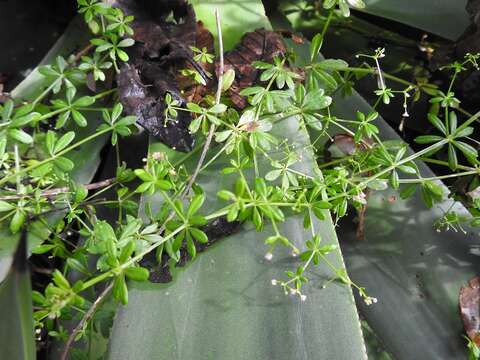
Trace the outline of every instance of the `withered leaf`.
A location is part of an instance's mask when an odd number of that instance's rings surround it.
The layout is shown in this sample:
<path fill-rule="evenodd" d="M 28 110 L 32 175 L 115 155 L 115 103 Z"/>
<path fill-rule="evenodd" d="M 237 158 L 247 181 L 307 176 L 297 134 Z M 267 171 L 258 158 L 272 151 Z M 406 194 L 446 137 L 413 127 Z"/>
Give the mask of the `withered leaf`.
<path fill-rule="evenodd" d="M 134 33 L 133 37 L 135 41 L 143 44 L 142 49 L 150 59 L 158 58 L 163 63 L 170 61 L 181 60 L 185 60 L 187 56 L 191 56 L 190 46 L 195 45 L 196 25 L 196 17 L 192 6 L 183 0 L 117 0 L 116 6 L 122 9 L 126 15 L 134 15 L 134 20 L 132 26 Z"/>
<path fill-rule="evenodd" d="M 464 325 L 465 331 L 471 340 L 480 346 L 480 277 L 475 277 L 469 281 L 468 285 L 461 287 L 459 295 L 459 304 L 461 315 Z"/>
<path fill-rule="evenodd" d="M 184 67 L 187 62 L 203 73 L 203 69 L 193 59 L 190 46 L 195 45 L 197 24 L 193 7 L 184 0 L 143 0 L 139 1 L 129 0 L 118 0 L 114 5 L 120 8 L 128 15 L 132 15 L 136 18 L 132 24 L 134 32 L 135 45 L 129 49 L 129 64 L 122 66 L 120 73 L 117 77 L 120 98 L 126 113 L 137 116 L 137 122 L 150 133 L 164 143 L 180 151 L 189 151 L 193 148 L 194 140 L 188 130 L 191 118 L 188 112 L 180 112 L 175 120 L 165 118 L 165 96 L 168 92 L 182 108 L 186 103 L 180 92 L 175 75 L 180 67 Z"/>
<path fill-rule="evenodd" d="M 284 37 L 284 38 L 288 38 L 292 40 L 294 43 L 299 44 L 304 44 L 305 42 L 305 40 L 301 34 L 297 34 L 289 30 L 285 30 L 281 29 L 282 30 L 277 30 L 275 31 Z"/>
<path fill-rule="evenodd" d="M 155 137 L 167 145 L 180 151 L 191 151 L 195 142 L 188 130 L 191 119 L 188 112 L 179 112 L 175 121 L 170 120 L 166 122 L 164 113 L 165 109 L 164 95 L 168 91 L 173 99 L 178 101 L 180 106 L 184 106 L 185 102 L 175 85 L 174 79 L 157 65 L 145 61 L 140 71 L 133 65 L 126 64 L 122 67 L 117 79 L 119 91 L 119 97 L 126 113 L 137 117 L 137 123 L 143 127 Z M 154 81 L 147 86 L 143 82 L 140 76 L 141 71 L 144 78 Z"/>
<path fill-rule="evenodd" d="M 211 78 L 207 82 L 206 86 L 196 83 L 192 78 L 183 76 L 177 73 L 177 81 L 185 99 L 188 102 L 200 103 L 209 90 L 212 90 L 216 83 Z M 204 25 L 201 21 L 197 21 L 195 46 L 199 49 L 206 48 L 209 54 L 214 54 L 214 39 L 212 34 Z M 206 73 L 213 73 L 215 69 L 215 65 L 210 63 L 199 64 Z"/>
<path fill-rule="evenodd" d="M 228 93 L 233 103 L 237 108 L 242 109 L 246 107 L 248 103 L 239 93 L 244 88 L 249 87 L 255 84 L 259 81 L 260 71 L 251 64 L 256 61 L 272 62 L 274 57 L 285 54 L 286 49 L 281 36 L 275 32 L 262 29 L 258 29 L 244 35 L 240 43 L 231 51 L 226 53 L 224 57 L 225 64 L 224 69 L 226 71 L 232 68 L 235 72 L 235 79 L 231 87 L 229 88 Z M 217 61 L 216 68 L 217 74 L 219 70 L 219 65 Z"/>

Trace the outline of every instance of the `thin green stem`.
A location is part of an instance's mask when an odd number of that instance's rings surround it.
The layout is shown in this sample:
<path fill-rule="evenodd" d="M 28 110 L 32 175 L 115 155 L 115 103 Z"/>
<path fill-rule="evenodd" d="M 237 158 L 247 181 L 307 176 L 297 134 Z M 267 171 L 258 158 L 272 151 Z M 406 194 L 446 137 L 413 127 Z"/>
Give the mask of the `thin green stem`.
<path fill-rule="evenodd" d="M 333 9 L 331 10 L 330 10 L 326 21 L 323 27 L 321 34 L 322 39 L 324 38 L 329 26 L 332 19 L 334 13 Z"/>

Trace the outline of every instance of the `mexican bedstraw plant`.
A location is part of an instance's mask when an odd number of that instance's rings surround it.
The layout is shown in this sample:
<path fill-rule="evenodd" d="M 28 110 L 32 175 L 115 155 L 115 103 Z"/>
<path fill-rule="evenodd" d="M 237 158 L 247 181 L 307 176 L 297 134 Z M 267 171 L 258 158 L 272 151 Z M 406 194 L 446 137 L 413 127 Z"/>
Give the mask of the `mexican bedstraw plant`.
<path fill-rule="evenodd" d="M 468 66 L 477 67 L 478 55 L 467 55 L 464 61 L 444 68 L 454 73 L 448 90 L 444 93 L 432 85 L 409 83 L 381 71 L 381 60 L 386 54 L 381 48 L 371 54 L 358 54 L 365 61 L 361 67 L 351 67 L 341 59 L 320 59 L 319 54 L 329 23 L 312 39 L 308 63 L 300 68 L 295 66 L 297 54 L 291 51 L 274 57 L 272 62 L 257 61 L 250 65 L 261 72 L 258 82 L 239 91 L 249 104 L 243 110 L 236 109 L 226 95 L 236 73 L 220 69 L 216 96 L 206 95 L 199 101 L 182 105 L 170 92 L 165 95 L 164 127 L 186 112 L 193 117 L 188 130 L 203 141 L 202 154 L 194 172 L 183 164 L 190 155 L 174 163 L 166 153 L 153 153 L 146 157 L 144 168 L 130 169 L 122 162 L 119 139 L 135 132 L 136 116 L 125 116 L 115 88 L 109 88 L 107 80 L 130 58 L 125 50 L 133 45 L 132 16 L 95 0 L 78 0 L 79 10 L 94 35 L 88 46 L 68 58 L 58 57 L 54 63 L 38 70 L 51 84 L 31 103 L 9 100 L 0 107 L 0 222 L 12 235 L 31 230 L 33 225 L 46 228 L 50 236 L 32 251 L 36 255 L 49 254 L 58 266 L 44 290 L 33 292 L 36 328 L 67 341 L 67 347 L 92 330 L 87 326 L 94 310 L 109 292 L 124 305 L 128 303 L 128 280 L 147 281 L 150 271 L 141 265 L 142 259 L 152 252 L 159 262 L 166 256 L 175 263 L 185 254 L 195 259 L 199 245 L 210 242 L 204 225 L 220 217 L 230 222 L 251 223 L 258 232 L 270 225 L 274 233 L 265 236 L 266 259 L 271 260 L 280 246 L 289 248 L 300 264 L 271 282 L 287 293 L 308 301 L 302 290 L 308 281 L 307 268 L 318 265 L 330 267 L 333 278 L 355 288 L 367 304 L 377 302 L 362 287 L 352 282 L 344 269 L 335 267 L 325 255 L 338 250 L 325 241 L 315 227 L 315 219 L 323 221 L 328 210 L 338 219 L 348 214 L 349 204 L 358 209 L 366 205 L 368 191 L 401 188 L 401 197 L 406 198 L 419 189 L 428 207 L 441 200 L 444 194 L 436 180 L 478 174 L 478 156 L 471 133 L 480 113 L 472 115 L 462 109 L 452 90 L 456 76 Z M 413 154 L 404 142 L 381 141 L 376 123 L 379 116 L 376 106 L 399 100 L 404 104 L 404 116 L 408 116 L 407 97 L 417 98 L 421 92 L 430 95 L 431 108 L 427 116 L 437 133 L 418 137 L 416 141 L 425 147 Z M 293 144 L 275 134 L 274 128 L 281 122 L 292 122 L 311 133 L 313 148 L 320 148 L 330 141 L 333 132 L 341 132 L 350 145 L 348 152 L 328 162 L 319 162 L 319 170 L 308 174 L 298 170 L 301 159 Z M 71 174 L 77 165 L 68 157 L 72 151 L 108 134 L 117 155 L 116 177 L 89 184 L 74 183 Z M 354 118 L 338 118 L 333 115 L 334 93 L 350 94 L 356 78 L 375 73 L 378 79 L 377 100 L 369 113 L 358 112 Z M 204 209 L 205 191 L 194 181 L 198 174 L 221 159 L 228 162 L 221 175 L 236 179 L 232 188 L 218 188 L 217 193 L 224 205 L 217 209 Z M 279 231 L 279 225 L 291 214 L 302 216 L 304 228 L 311 230 L 311 238 L 300 248 Z M 434 178 L 422 178 L 415 163 L 418 158 L 445 166 L 452 173 Z M 155 213 L 149 199 L 145 206 L 146 217 L 139 219 L 137 201 L 140 194 L 161 196 L 161 206 Z M 329 20 L 336 15 L 337 4 L 345 17 L 349 15 L 347 4 L 361 6 L 361 1 L 324 1 Z M 100 204 L 117 208 L 118 218 L 114 224 L 98 217 L 95 210 Z M 84 317 L 70 338 L 58 320 L 75 318 Z M 212 63 L 214 58 L 205 48 L 193 48 L 194 58 L 198 63 Z M 101 282 L 104 290 L 92 305 L 85 295 Z M 206 83 L 201 75 L 189 68 L 180 71 L 200 83 Z M 445 224 L 458 226 L 461 219 L 450 213 Z M 86 82 L 97 92 L 87 96 L 79 85 Z M 103 122 L 99 125 L 90 123 L 88 112 L 96 113 Z M 432 156 L 439 151 L 448 152 L 448 161 L 441 161 Z M 405 86 L 404 90 L 392 90 L 387 81 L 396 81 Z M 114 189 L 114 199 L 99 198 L 108 189 Z M 480 210 L 474 211 L 473 225 L 480 224 Z M 216 147 L 214 154 L 206 153 L 212 139 Z M 107 108 L 101 99 L 112 98 L 112 106 Z M 79 128 L 90 129 L 80 138 Z M 63 219 L 53 218 L 54 214 L 64 214 Z"/>

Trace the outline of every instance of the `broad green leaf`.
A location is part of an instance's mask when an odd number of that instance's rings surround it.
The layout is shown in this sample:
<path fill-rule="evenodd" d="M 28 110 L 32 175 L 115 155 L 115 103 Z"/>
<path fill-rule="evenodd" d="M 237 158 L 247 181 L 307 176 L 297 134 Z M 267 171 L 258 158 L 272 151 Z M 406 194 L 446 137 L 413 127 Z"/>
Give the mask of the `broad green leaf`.
<path fill-rule="evenodd" d="M 14 260 L 7 276 L 0 284 L 0 308 L 2 312 L 0 324 L 0 341 L 1 357 L 5 359 L 18 360 L 32 360 L 36 358 L 36 350 L 34 334 L 33 313 L 30 279 L 30 273 L 27 266 L 26 234 L 16 252 Z"/>
<path fill-rule="evenodd" d="M 386 18 L 415 27 L 427 31 L 446 38 L 450 40 L 457 40 L 460 35 L 464 32 L 470 23 L 465 7 L 468 0 L 458 0 L 454 1 L 448 0 L 421 0 L 409 1 L 387 0 L 365 0 L 366 7 L 360 10 L 373 15 Z"/>

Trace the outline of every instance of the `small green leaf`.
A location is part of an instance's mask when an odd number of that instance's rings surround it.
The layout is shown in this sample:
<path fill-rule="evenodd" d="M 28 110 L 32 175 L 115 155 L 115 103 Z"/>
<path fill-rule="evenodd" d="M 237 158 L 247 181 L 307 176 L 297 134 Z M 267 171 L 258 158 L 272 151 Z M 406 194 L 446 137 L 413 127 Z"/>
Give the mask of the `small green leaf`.
<path fill-rule="evenodd" d="M 55 166 L 64 171 L 67 172 L 73 169 L 74 167 L 74 163 L 69 159 L 65 157 L 58 157 L 53 161 L 55 165 Z"/>
<path fill-rule="evenodd" d="M 5 201 L 0 200 L 0 212 L 10 211 L 16 208 L 15 207 L 15 206 Z"/>
<path fill-rule="evenodd" d="M 18 129 L 9 129 L 8 131 L 8 135 L 12 138 L 20 142 L 25 144 L 29 144 L 33 143 L 33 138 L 27 133 L 22 130 Z"/>
<path fill-rule="evenodd" d="M 149 272 L 146 268 L 140 267 L 130 267 L 124 270 L 126 276 L 130 279 L 136 281 L 144 281 L 148 280 L 149 276 Z"/>
<path fill-rule="evenodd" d="M 207 243 L 208 241 L 208 237 L 205 232 L 196 228 L 190 228 L 189 230 L 192 235 L 195 239 L 201 243 Z"/>
<path fill-rule="evenodd" d="M 126 284 L 124 275 L 122 274 L 115 278 L 113 288 L 113 292 L 114 298 L 122 302 L 123 306 L 128 304 L 128 289 Z"/>
<path fill-rule="evenodd" d="M 48 130 L 46 135 L 45 138 L 45 144 L 48 152 L 50 156 L 54 155 L 54 149 L 56 141 L 56 135 L 54 131 Z"/>
<path fill-rule="evenodd" d="M 95 98 L 90 96 L 85 96 L 80 98 L 74 102 L 74 105 L 78 107 L 87 107 L 95 103 Z"/>
<path fill-rule="evenodd" d="M 386 180 L 380 179 L 375 179 L 373 180 L 368 182 L 367 186 L 372 189 L 374 190 L 378 190 L 379 191 L 384 190 L 388 188 L 388 184 Z"/>
<path fill-rule="evenodd" d="M 53 272 L 53 276 L 52 277 L 54 282 L 58 287 L 66 290 L 70 289 L 70 283 L 58 269 L 57 269 Z"/>
<path fill-rule="evenodd" d="M 227 106 L 223 104 L 217 104 L 213 106 L 207 112 L 217 114 L 225 112 L 227 110 Z"/>
<path fill-rule="evenodd" d="M 134 45 L 135 41 L 131 38 L 127 38 L 120 41 L 117 46 L 120 47 L 129 47 L 133 45 Z"/>
<path fill-rule="evenodd" d="M 448 161 L 450 169 L 455 170 L 458 166 L 458 161 L 456 152 L 455 148 L 452 144 L 448 144 Z"/>
<path fill-rule="evenodd" d="M 235 80 L 235 72 L 233 68 L 229 68 L 223 75 L 222 82 L 222 91 L 224 92 L 228 90 L 231 86 L 232 85 L 234 80 Z"/>
<path fill-rule="evenodd" d="M 434 114 L 430 113 L 429 112 L 427 116 L 429 121 L 439 130 L 444 134 L 446 134 L 447 133 L 446 128 L 442 121 Z"/>
<path fill-rule="evenodd" d="M 327 59 L 315 64 L 315 67 L 319 68 L 323 70 L 333 71 L 336 70 L 341 70 L 347 68 L 348 68 L 348 64 L 346 61 L 339 59 Z"/>
<path fill-rule="evenodd" d="M 193 215 L 200 209 L 203 204 L 205 200 L 205 196 L 203 193 L 195 196 L 192 199 L 187 212 L 187 217 L 191 217 Z"/>
<path fill-rule="evenodd" d="M 78 111 L 74 109 L 72 109 L 71 112 L 72 112 L 72 116 L 77 125 L 81 127 L 86 127 L 87 125 L 88 124 L 86 119 L 83 114 Z"/>
<path fill-rule="evenodd" d="M 269 181 L 273 181 L 275 180 L 281 175 L 282 171 L 283 170 L 272 170 L 265 175 L 265 179 Z"/>
<path fill-rule="evenodd" d="M 437 142 L 438 142 L 444 139 L 443 138 L 439 136 L 431 135 L 423 135 L 415 138 L 415 142 L 421 144 L 425 144 Z"/>
<path fill-rule="evenodd" d="M 173 187 L 171 182 L 167 180 L 157 180 L 155 183 L 156 186 L 160 189 L 165 191 L 168 190 L 172 189 L 172 187 Z"/>
<path fill-rule="evenodd" d="M 65 134 L 56 142 L 53 152 L 55 154 L 59 152 L 65 148 L 72 142 L 75 137 L 75 133 L 74 131 L 70 131 Z"/>
<path fill-rule="evenodd" d="M 478 155 L 478 153 L 476 149 L 470 145 L 465 143 L 466 142 L 458 141 L 454 141 L 453 143 L 467 158 L 476 159 Z"/>
<path fill-rule="evenodd" d="M 310 48 L 310 60 L 313 62 L 315 58 L 318 54 L 321 48 L 323 41 L 323 36 L 319 33 L 312 38 Z"/>

